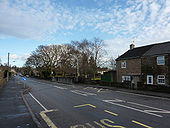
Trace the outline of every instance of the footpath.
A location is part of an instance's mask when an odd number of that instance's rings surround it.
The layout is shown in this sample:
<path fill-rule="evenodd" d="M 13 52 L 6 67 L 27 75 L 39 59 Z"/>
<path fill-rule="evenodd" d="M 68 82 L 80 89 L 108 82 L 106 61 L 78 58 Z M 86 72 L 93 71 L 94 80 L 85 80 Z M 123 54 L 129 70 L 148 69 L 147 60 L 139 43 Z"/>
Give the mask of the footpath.
<path fill-rule="evenodd" d="M 11 80 L 2 88 L 0 88 L 0 128 L 37 128 L 36 124 L 34 123 L 30 114 L 22 98 L 21 93 L 24 89 L 24 87 L 22 83 L 20 83 L 13 78 L 11 78 Z"/>

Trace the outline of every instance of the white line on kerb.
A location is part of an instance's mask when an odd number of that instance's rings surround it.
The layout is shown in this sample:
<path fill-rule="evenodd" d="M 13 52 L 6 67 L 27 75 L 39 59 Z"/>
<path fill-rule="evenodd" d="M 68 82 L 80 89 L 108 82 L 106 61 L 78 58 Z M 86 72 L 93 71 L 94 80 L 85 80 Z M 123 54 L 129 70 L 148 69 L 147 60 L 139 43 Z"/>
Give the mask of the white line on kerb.
<path fill-rule="evenodd" d="M 148 97 L 160 99 L 165 100 L 170 100 L 170 98 L 159 97 L 155 96 L 151 96 L 142 94 L 138 94 L 129 92 L 118 91 L 114 91 L 117 92 L 126 94 L 130 94 L 139 96 Z"/>
<path fill-rule="evenodd" d="M 49 110 L 45 108 L 34 96 L 30 93 L 29 94 L 40 106 L 46 111 L 47 111 Z"/>

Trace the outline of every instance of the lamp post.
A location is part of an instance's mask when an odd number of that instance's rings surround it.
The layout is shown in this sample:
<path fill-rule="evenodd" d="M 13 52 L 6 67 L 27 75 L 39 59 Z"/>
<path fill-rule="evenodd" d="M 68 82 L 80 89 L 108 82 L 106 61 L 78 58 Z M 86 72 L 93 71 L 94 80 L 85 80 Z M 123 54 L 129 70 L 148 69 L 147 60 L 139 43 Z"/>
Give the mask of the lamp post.
<path fill-rule="evenodd" d="M 10 71 L 9 66 L 9 61 L 10 53 L 8 53 L 8 60 L 7 64 L 8 68 L 7 75 L 7 81 L 9 81 L 9 69 Z"/>
<path fill-rule="evenodd" d="M 76 65 L 77 77 L 77 81 L 78 83 L 78 79 L 80 75 L 79 70 L 79 61 L 77 56 L 73 56 L 76 60 L 77 64 Z"/>

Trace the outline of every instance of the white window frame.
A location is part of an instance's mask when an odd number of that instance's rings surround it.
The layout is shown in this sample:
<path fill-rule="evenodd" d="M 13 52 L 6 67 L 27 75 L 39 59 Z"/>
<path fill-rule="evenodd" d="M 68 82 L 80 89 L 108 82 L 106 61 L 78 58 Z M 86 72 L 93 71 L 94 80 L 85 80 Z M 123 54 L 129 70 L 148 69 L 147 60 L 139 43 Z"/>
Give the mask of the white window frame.
<path fill-rule="evenodd" d="M 127 81 L 131 81 L 131 76 L 122 76 L 122 82 Z"/>
<path fill-rule="evenodd" d="M 126 61 L 122 61 L 124 62 L 121 62 L 121 68 L 126 68 L 127 64 L 126 65 Z"/>
<path fill-rule="evenodd" d="M 165 83 L 165 75 L 158 75 L 157 78 L 157 84 L 161 84 L 164 85 Z M 158 80 L 164 80 L 164 83 L 163 83 Z M 161 77 L 162 77 L 162 78 L 161 79 Z"/>
<path fill-rule="evenodd" d="M 153 83 L 153 75 L 147 75 L 147 83 L 148 85 L 152 85 Z M 149 78 L 151 78 L 151 82 L 149 82 Z"/>
<path fill-rule="evenodd" d="M 157 65 L 165 65 L 165 57 L 163 56 L 157 56 Z M 161 58 L 161 59 L 160 60 L 160 58 Z M 161 61 L 163 62 L 160 62 Z"/>

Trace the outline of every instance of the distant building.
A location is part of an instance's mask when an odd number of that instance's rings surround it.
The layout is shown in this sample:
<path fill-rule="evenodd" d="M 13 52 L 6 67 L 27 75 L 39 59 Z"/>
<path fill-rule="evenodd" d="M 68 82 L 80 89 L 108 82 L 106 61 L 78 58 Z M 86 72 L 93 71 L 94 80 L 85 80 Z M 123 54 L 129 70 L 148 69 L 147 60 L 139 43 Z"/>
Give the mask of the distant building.
<path fill-rule="evenodd" d="M 97 68 L 97 73 L 103 75 L 101 74 L 105 74 L 103 73 L 109 71 L 109 69 L 107 68 Z"/>
<path fill-rule="evenodd" d="M 149 45 L 141 47 L 136 47 L 136 49 L 134 44 L 132 44 L 130 45 L 130 49 L 122 55 L 117 58 L 116 61 L 117 78 L 117 82 L 120 82 L 129 81 L 132 83 L 137 84 L 138 82 L 142 82 L 143 84 L 158 85 L 170 86 L 170 42 L 163 42 L 165 43 L 161 43 Z"/>

